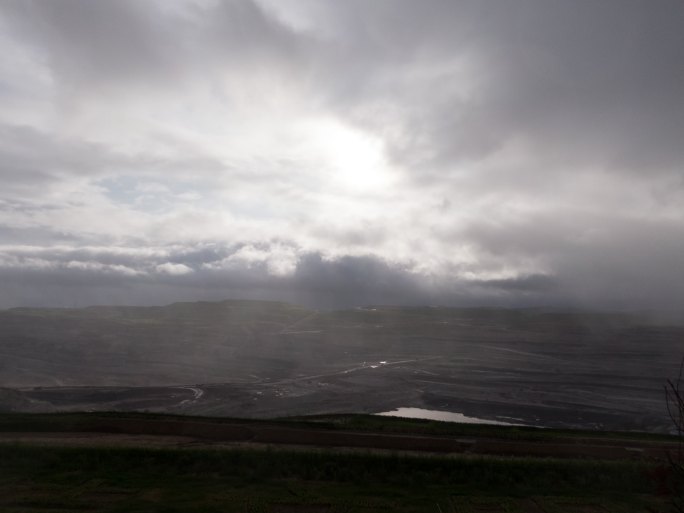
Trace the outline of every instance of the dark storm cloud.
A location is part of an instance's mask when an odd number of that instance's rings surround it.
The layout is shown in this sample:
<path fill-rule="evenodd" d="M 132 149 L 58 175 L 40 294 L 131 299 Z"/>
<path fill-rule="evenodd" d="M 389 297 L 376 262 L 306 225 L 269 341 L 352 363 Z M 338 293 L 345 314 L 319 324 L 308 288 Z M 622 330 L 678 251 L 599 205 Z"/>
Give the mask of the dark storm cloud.
<path fill-rule="evenodd" d="M 28 126 L 0 125 L 0 169 L 5 195 L 16 187 L 27 197 L 31 196 L 30 190 L 33 189 L 35 195 L 39 194 L 41 189 L 61 180 L 64 176 L 81 177 L 109 171 L 130 163 L 122 156 L 113 154 L 107 149 L 92 143 L 63 140 Z"/>
<path fill-rule="evenodd" d="M 41 303 L 160 303 L 198 298 L 249 297 L 338 306 L 366 303 L 448 304 L 584 304 L 594 306 L 666 306 L 684 301 L 682 262 L 684 234 L 684 4 L 679 0 L 516 0 L 292 2 L 258 1 L 4 1 L 0 2 L 0 27 L 6 62 L 0 62 L 0 264 L 5 306 Z M 364 153 L 366 137 L 378 142 L 392 166 L 392 180 L 351 194 L 324 164 Z M 318 136 L 334 150 L 317 161 L 315 144 L 287 153 L 294 140 Z M 315 128 L 289 139 L 303 118 Z M 351 190 L 362 185 L 365 171 L 350 180 Z"/>
<path fill-rule="evenodd" d="M 9 1 L 2 4 L 16 34 L 42 49 L 50 61 L 53 72 L 66 82 L 67 87 L 83 82 L 106 84 L 110 82 L 145 76 L 170 76 L 175 66 L 171 55 L 179 48 L 180 40 L 159 23 L 160 13 L 154 4 L 146 1 L 88 2 L 77 0 L 33 1 Z"/>
<path fill-rule="evenodd" d="M 241 251 L 252 246 L 246 243 L 224 246 L 208 243 L 192 247 L 172 246 L 152 249 L 54 246 L 46 249 L 33 246 L 4 247 L 0 255 L 0 276 L 6 293 L 0 307 L 9 307 L 17 304 L 38 305 L 82 306 L 92 304 L 155 304 L 166 301 L 231 298 L 276 299 L 322 308 L 337 308 L 367 304 L 533 306 L 548 304 L 599 307 L 606 305 L 629 307 L 640 303 L 639 299 L 647 298 L 650 307 L 670 309 L 684 286 L 682 275 L 672 276 L 660 271 L 678 265 L 673 255 L 684 250 L 681 243 L 665 236 L 650 236 L 650 242 L 659 250 L 634 254 L 629 240 L 619 240 L 624 234 L 614 240 L 566 251 L 560 276 L 534 274 L 505 279 L 458 279 L 420 274 L 403 265 L 392 264 L 372 256 L 346 256 L 335 259 L 325 258 L 320 253 L 306 252 L 299 256 L 293 273 L 284 275 L 274 274 L 267 260 L 245 258 Z M 267 244 L 261 244 L 260 249 L 266 255 L 273 253 Z M 608 259 L 597 259 L 594 254 L 604 250 Z M 639 268 L 640 274 L 636 277 L 630 270 Z"/>
<path fill-rule="evenodd" d="M 641 0 L 597 2 L 537 1 L 507 2 L 378 2 L 368 8 L 360 29 L 363 42 L 385 48 L 393 55 L 401 55 L 400 65 L 379 72 L 402 74 L 425 62 L 446 62 L 449 58 L 472 63 L 465 75 L 449 75 L 449 68 L 441 69 L 441 80 L 415 81 L 411 87 L 394 90 L 391 85 L 359 91 L 361 103 L 370 99 L 386 101 L 387 93 L 396 95 L 397 104 L 405 106 L 403 131 L 391 151 L 398 163 L 412 162 L 414 172 L 421 173 L 415 166 L 426 166 L 428 172 L 447 170 L 461 161 L 480 160 L 515 138 L 530 138 L 548 173 L 569 164 L 598 164 L 622 171 L 679 171 L 683 156 L 681 134 L 684 130 L 684 67 L 680 66 L 684 55 L 684 9 L 678 0 L 668 0 L 655 4 Z M 464 95 L 458 95 L 458 81 L 473 82 L 473 90 Z"/>
<path fill-rule="evenodd" d="M 515 138 L 530 138 L 548 173 L 563 164 L 600 164 L 622 170 L 672 171 L 682 160 L 681 134 L 684 129 L 684 68 L 680 65 L 684 54 L 684 9 L 678 0 L 664 0 L 656 5 L 640 0 L 594 2 L 534 1 L 513 2 L 435 1 L 422 4 L 399 0 L 332 6 L 345 37 L 333 43 L 292 32 L 251 1 L 230 1 L 207 5 L 157 4 L 153 2 L 83 2 L 79 0 L 58 0 L 50 2 L 6 2 L 17 32 L 41 46 L 51 59 L 53 72 L 68 82 L 82 83 L 87 87 L 150 78 L 171 84 L 192 72 L 206 73 L 225 59 L 242 65 L 281 68 L 285 65 L 289 74 L 314 83 L 313 90 L 325 91 L 333 108 L 348 109 L 366 123 L 372 123 L 363 112 L 378 101 L 393 102 L 401 112 L 390 120 L 403 128 L 399 137 L 390 141 L 390 151 L 400 165 L 412 164 L 411 174 L 442 172 L 464 160 L 482 159 Z M 406 78 L 426 63 L 444 67 L 440 75 L 423 80 Z M 462 57 L 468 66 L 463 76 L 449 74 L 448 64 Z M 458 81 L 472 82 L 473 90 L 464 96 L 458 93 Z"/>
<path fill-rule="evenodd" d="M 515 137 L 532 138 L 536 151 L 583 163 L 599 162 L 610 167 L 670 171 L 682 161 L 681 134 L 684 129 L 684 68 L 680 65 L 684 54 L 684 9 L 678 0 L 663 0 L 656 5 L 643 0 L 580 2 L 529 0 L 517 2 L 485 1 L 435 1 L 418 4 L 409 1 L 351 2 L 330 7 L 342 37 L 332 42 L 292 31 L 252 2 L 246 0 L 199 4 L 140 2 L 83 2 L 79 0 L 59 0 L 48 2 L 4 2 L 16 33 L 46 51 L 57 77 L 88 86 L 151 78 L 172 84 L 190 73 L 209 73 L 221 62 L 262 68 L 287 66 L 288 74 L 313 83 L 312 89 L 325 92 L 333 108 L 348 109 L 368 123 L 364 111 L 378 101 L 393 102 L 401 112 L 398 120 L 404 130 L 391 149 L 399 164 L 412 163 L 434 172 L 464 160 L 481 159 Z M 438 73 L 423 80 L 409 77 L 426 64 L 438 67 Z M 462 58 L 466 66 L 464 76 L 451 74 L 449 64 Z M 458 93 L 459 80 L 473 85 L 466 96 Z"/>
<path fill-rule="evenodd" d="M 246 68 L 283 68 L 287 72 L 291 65 L 306 65 L 307 55 L 316 51 L 301 44 L 309 38 L 297 36 L 265 13 L 256 3 L 249 0 L 233 0 L 222 2 L 158 2 L 153 0 L 104 2 L 86 2 L 82 0 L 24 1 L 7 0 L 2 6 L 14 34 L 38 49 L 49 61 L 52 72 L 66 91 L 61 92 L 67 96 L 73 93 L 69 88 L 74 88 L 81 94 L 110 94 L 139 86 L 151 87 L 162 91 L 174 88 L 188 81 L 213 81 L 229 66 L 236 72 Z"/>
<path fill-rule="evenodd" d="M 317 308 L 343 308 L 363 304 L 402 304 L 411 305 L 444 304 L 469 305 L 476 299 L 481 304 L 510 306 L 520 290 L 531 294 L 531 305 L 542 300 L 535 293 L 547 291 L 551 282 L 548 277 L 532 276 L 517 280 L 474 282 L 450 280 L 436 284 L 430 278 L 413 273 L 404 267 L 393 265 L 371 256 L 346 256 L 339 259 L 327 259 L 318 253 L 305 253 L 298 261 L 294 274 L 276 277 L 269 271 L 267 262 L 236 260 L 230 265 L 212 266 L 236 255 L 242 246 L 229 248 L 210 245 L 196 248 L 159 248 L 157 252 L 100 248 L 71 249 L 67 247 L 49 251 L 28 247 L 6 248 L 0 256 L 0 280 L 6 293 L 0 303 L 0 308 L 15 306 L 19 297 L 19 304 L 34 306 L 83 306 L 95 304 L 157 304 L 161 301 L 176 301 L 198 299 L 218 300 L 224 298 L 273 299 L 293 302 Z M 165 266 L 180 266 L 185 269 L 179 273 L 165 271 Z"/>

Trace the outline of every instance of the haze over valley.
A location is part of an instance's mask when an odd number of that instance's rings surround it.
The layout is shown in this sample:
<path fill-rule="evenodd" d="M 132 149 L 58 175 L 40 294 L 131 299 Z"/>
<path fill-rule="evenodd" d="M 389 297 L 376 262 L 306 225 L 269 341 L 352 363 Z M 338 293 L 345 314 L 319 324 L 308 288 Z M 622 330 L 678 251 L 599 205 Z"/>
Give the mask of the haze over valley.
<path fill-rule="evenodd" d="M 482 419 L 543 426 L 664 431 L 671 429 L 663 398 L 664 380 L 677 374 L 678 362 L 672 357 L 681 346 L 684 326 L 640 315 L 523 309 L 368 307 L 334 311 L 318 311 L 278 302 L 227 301 L 171 304 L 163 307 L 95 307 L 80 309 L 46 309 L 18 308 L 0 312 L 0 410 L 27 412 L 124 410 L 257 418 L 334 413 L 377 413 L 405 406 L 456 412 Z"/>

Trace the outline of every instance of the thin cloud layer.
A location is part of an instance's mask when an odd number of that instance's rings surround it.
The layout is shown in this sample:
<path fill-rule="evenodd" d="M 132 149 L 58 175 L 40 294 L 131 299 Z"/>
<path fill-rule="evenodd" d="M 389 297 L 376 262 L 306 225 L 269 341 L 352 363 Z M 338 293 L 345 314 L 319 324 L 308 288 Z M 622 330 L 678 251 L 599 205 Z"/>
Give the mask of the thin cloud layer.
<path fill-rule="evenodd" d="M 385 0 L 373 2 L 210 0 L 89 2 L 85 0 L 1 1 L 0 11 L 0 278 L 3 290 L 0 307 L 41 304 L 67 306 L 101 303 L 149 303 L 233 297 L 285 300 L 333 307 L 369 303 L 488 305 L 567 305 L 612 308 L 668 308 L 684 302 L 681 262 L 684 237 L 684 6 L 680 1 L 617 0 L 604 2 Z"/>

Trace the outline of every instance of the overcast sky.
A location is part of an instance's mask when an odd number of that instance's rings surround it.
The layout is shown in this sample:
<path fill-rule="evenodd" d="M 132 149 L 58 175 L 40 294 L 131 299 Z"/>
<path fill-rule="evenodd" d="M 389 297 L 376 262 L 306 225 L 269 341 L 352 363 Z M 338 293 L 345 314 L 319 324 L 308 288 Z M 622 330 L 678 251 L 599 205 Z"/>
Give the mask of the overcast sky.
<path fill-rule="evenodd" d="M 239 298 L 281 299 L 321 307 L 376 303 L 479 305 L 565 305 L 608 308 L 664 308 L 684 305 L 684 0 L 237 0 L 233 1 L 103 0 L 0 0 L 0 308 L 23 305 L 162 304 L 180 300 Z"/>

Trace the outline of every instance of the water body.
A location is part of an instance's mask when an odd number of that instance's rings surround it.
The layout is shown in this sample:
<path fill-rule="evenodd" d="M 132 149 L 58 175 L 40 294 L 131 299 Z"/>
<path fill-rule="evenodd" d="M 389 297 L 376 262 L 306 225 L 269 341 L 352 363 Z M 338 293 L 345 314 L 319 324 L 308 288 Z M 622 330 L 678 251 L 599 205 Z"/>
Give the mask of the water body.
<path fill-rule="evenodd" d="M 378 415 L 387 416 L 436 420 L 472 424 L 512 425 L 520 425 L 507 422 L 490 420 L 467 416 L 460 413 L 425 409 L 410 407 L 401 407 L 391 411 L 378 413 Z"/>

